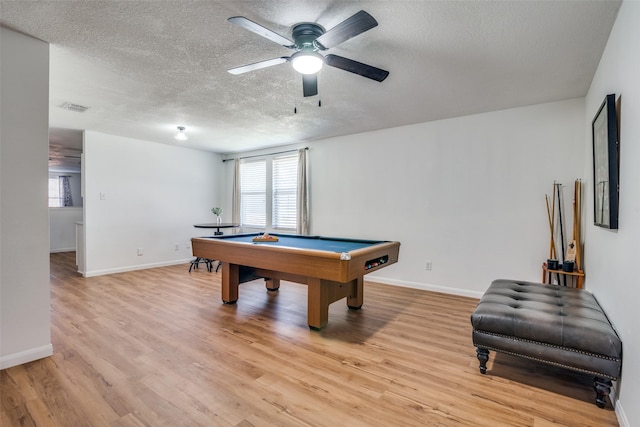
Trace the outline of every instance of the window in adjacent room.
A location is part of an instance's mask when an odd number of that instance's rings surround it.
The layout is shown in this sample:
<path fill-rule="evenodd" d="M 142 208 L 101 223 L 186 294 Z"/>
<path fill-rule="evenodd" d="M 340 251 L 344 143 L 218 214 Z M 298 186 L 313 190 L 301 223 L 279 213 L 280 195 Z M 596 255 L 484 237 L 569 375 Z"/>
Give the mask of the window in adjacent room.
<path fill-rule="evenodd" d="M 243 161 L 240 166 L 241 226 L 272 230 L 296 231 L 297 223 L 297 212 L 296 212 L 298 156 L 297 154 L 278 156 L 271 156 L 259 159 Z"/>
<path fill-rule="evenodd" d="M 74 206 L 72 198 L 71 186 L 70 181 L 71 177 L 67 175 L 50 175 L 48 183 L 49 207 L 70 207 Z"/>
<path fill-rule="evenodd" d="M 55 176 L 56 177 L 49 177 L 48 183 L 49 207 L 62 207 L 62 200 L 61 187 L 59 177 Z"/>

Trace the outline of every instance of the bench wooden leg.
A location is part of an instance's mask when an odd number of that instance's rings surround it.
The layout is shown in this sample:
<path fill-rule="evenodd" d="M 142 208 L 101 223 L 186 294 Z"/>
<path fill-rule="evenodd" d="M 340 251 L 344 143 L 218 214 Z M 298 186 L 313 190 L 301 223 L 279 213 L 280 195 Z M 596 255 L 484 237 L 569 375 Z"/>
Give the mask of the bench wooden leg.
<path fill-rule="evenodd" d="M 600 408 L 604 408 L 606 405 L 606 397 L 610 394 L 610 390 L 612 385 L 612 381 L 603 378 L 595 377 L 594 382 L 594 388 L 596 392 L 596 405 Z"/>
<path fill-rule="evenodd" d="M 487 369 L 486 365 L 488 361 L 489 357 L 489 350 L 484 348 L 478 348 L 476 349 L 477 353 L 477 357 L 480 363 L 479 369 L 482 374 L 486 374 Z"/>

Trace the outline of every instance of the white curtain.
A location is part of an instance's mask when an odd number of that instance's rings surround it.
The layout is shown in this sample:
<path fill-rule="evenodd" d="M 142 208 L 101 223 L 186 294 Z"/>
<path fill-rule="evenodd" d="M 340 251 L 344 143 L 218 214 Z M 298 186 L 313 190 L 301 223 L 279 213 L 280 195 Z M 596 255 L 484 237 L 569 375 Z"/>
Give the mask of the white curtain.
<path fill-rule="evenodd" d="M 241 220 L 240 215 L 240 202 L 241 198 L 240 189 L 240 159 L 235 159 L 234 162 L 233 188 L 232 191 L 232 222 L 235 224 L 241 225 L 240 220 Z"/>
<path fill-rule="evenodd" d="M 297 197 L 297 227 L 296 234 L 307 235 L 309 232 L 309 207 L 308 184 L 307 157 L 307 148 L 298 150 L 298 175 L 297 182 L 298 180 Z"/>

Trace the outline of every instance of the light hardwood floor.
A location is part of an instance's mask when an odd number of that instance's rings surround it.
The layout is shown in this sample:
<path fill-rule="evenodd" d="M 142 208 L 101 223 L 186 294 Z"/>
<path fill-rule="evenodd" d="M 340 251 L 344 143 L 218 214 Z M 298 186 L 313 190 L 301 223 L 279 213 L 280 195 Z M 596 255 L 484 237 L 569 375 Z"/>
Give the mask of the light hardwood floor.
<path fill-rule="evenodd" d="M 331 305 L 328 326 L 320 332 L 310 331 L 306 324 L 306 288 L 301 285 L 284 282 L 279 292 L 267 292 L 260 281 L 241 285 L 238 305 L 222 305 L 220 297 L 220 273 L 210 273 L 203 267 L 188 274 L 188 264 L 84 279 L 74 272 L 74 253 L 51 254 L 51 315 L 54 356 L 1 371 L 1 426 L 7 426 L 388 426 L 618 426 L 615 414 L 609 403 L 605 409 L 596 408 L 590 377 L 492 352 L 486 375 L 480 375 L 471 336 L 470 315 L 478 300 L 366 282 L 364 309 L 350 312 L 342 300 Z"/>

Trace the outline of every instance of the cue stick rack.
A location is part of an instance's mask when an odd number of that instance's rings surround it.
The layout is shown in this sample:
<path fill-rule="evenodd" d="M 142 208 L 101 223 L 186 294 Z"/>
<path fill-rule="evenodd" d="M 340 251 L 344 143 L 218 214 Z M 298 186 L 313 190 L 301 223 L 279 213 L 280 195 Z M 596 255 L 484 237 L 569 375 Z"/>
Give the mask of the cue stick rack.
<path fill-rule="evenodd" d="M 574 181 L 572 214 L 573 218 L 571 239 L 565 247 L 564 227 L 562 209 L 563 204 L 562 193 L 562 184 L 554 181 L 551 202 L 549 195 L 545 195 L 546 208 L 550 234 L 549 257 L 542 267 L 542 283 L 554 284 L 582 288 L 584 279 L 583 260 L 582 224 L 581 220 L 582 216 L 583 184 L 579 178 Z"/>

